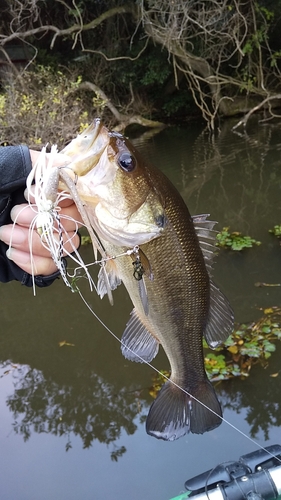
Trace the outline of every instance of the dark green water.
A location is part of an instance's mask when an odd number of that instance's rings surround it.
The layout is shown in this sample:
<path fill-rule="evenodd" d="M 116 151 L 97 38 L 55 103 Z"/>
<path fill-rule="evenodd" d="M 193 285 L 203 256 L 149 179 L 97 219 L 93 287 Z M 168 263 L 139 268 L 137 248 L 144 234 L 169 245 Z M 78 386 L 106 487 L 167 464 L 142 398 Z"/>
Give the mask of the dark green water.
<path fill-rule="evenodd" d="M 77 294 L 73 294 L 59 281 L 46 290 L 38 290 L 37 295 L 15 283 L 0 286 L 1 335 L 0 340 L 0 429 L 1 463 L 0 500 L 84 500 L 101 499 L 167 500 L 183 491 L 185 480 L 210 468 L 223 461 L 234 459 L 257 448 L 255 444 L 224 422 L 219 428 L 202 436 L 188 435 L 173 443 L 162 442 L 146 435 L 144 426 L 145 418 L 152 400 L 148 391 L 153 375 L 152 369 L 144 365 L 131 363 L 122 357 L 118 343 L 93 317 Z M 243 253 L 219 252 L 214 277 L 233 305 L 237 321 L 252 321 L 261 315 L 260 308 L 281 304 L 281 289 L 277 287 L 256 288 L 255 282 L 281 283 L 281 249 L 278 241 L 267 230 L 281 221 L 281 127 L 252 125 L 247 135 L 234 134 L 228 123 L 215 138 L 195 126 L 183 129 L 175 128 L 165 130 L 153 137 L 133 140 L 139 150 L 170 177 L 184 198 L 192 214 L 209 213 L 220 229 L 224 226 L 246 233 L 261 241 L 262 245 Z M 243 381 L 237 379 L 215 386 L 224 410 L 225 419 L 262 445 L 281 444 L 280 424 L 281 376 L 281 349 L 279 344 L 267 368 L 254 367 L 249 378 Z M 109 328 L 120 337 L 128 319 L 131 308 L 130 299 L 121 287 L 114 293 L 115 305 L 111 307 L 106 299 L 100 300 L 94 293 L 90 294 L 85 282 L 82 287 L 87 299 Z M 157 368 L 169 369 L 165 356 L 161 351 L 154 363 Z M 82 251 L 86 260 L 92 259 L 91 250 L 87 248 Z M 270 375 L 278 372 L 279 376 L 273 379 Z M 64 341 L 71 345 L 59 346 Z"/>

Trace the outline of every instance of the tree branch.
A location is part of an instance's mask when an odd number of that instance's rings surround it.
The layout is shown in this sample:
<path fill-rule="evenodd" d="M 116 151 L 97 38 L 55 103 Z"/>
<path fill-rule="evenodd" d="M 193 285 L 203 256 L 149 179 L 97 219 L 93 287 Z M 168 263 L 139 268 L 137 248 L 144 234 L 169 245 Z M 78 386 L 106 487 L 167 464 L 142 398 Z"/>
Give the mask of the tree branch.
<path fill-rule="evenodd" d="M 93 20 L 89 23 L 85 24 L 75 24 L 69 27 L 64 29 L 60 29 L 53 25 L 43 25 L 29 30 L 23 31 L 14 32 L 8 36 L 0 34 L 0 43 L 3 45 L 15 39 L 21 39 L 23 40 L 29 37 L 40 33 L 53 32 L 55 33 L 51 43 L 51 48 L 53 48 L 55 40 L 58 36 L 70 36 L 77 32 L 86 31 L 94 29 L 107 19 L 113 16 L 120 14 L 124 14 L 128 13 L 135 14 L 137 10 L 133 4 L 126 4 L 110 9 L 103 13 L 98 17 Z"/>
<path fill-rule="evenodd" d="M 158 127 L 165 127 L 164 123 L 148 119 L 145 118 L 139 115 L 128 116 L 120 113 L 107 96 L 102 89 L 93 83 L 88 81 L 80 83 L 79 89 L 89 90 L 92 91 L 99 97 L 103 100 L 103 105 L 107 107 L 111 112 L 119 123 L 119 125 L 115 129 L 116 131 L 123 130 L 129 125 L 132 124 L 138 124 L 147 127 L 157 128 Z"/>
<path fill-rule="evenodd" d="M 261 102 L 250 110 L 243 118 L 243 119 L 238 122 L 232 129 L 233 130 L 237 129 L 239 126 L 243 125 L 244 127 L 245 128 L 249 119 L 253 113 L 254 114 L 257 111 L 264 107 L 265 107 L 266 104 L 271 102 L 272 100 L 276 100 L 281 99 L 281 94 L 275 94 L 277 95 L 269 96 L 266 98 Z"/>

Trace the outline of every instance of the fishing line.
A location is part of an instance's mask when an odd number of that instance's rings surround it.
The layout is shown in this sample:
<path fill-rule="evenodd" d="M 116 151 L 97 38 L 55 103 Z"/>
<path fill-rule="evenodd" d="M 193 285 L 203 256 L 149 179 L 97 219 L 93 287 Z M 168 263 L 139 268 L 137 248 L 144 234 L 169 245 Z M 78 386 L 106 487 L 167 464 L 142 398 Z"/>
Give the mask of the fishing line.
<path fill-rule="evenodd" d="M 264 447 L 257 442 L 222 416 L 217 413 L 180 386 L 158 370 L 158 369 L 149 362 L 145 360 L 139 355 L 130 348 L 115 334 L 110 329 L 101 319 L 94 311 L 81 292 L 78 287 L 77 290 L 82 300 L 87 307 L 94 316 L 105 329 L 123 346 L 131 352 L 144 363 L 151 368 L 158 374 L 160 375 L 172 384 L 205 408 L 221 419 L 225 423 L 230 427 L 241 435 L 253 444 L 260 449 L 264 451 L 273 458 L 277 459 L 281 464 L 281 459 L 280 459 L 270 452 Z"/>
<path fill-rule="evenodd" d="M 31 184 L 35 179 L 35 198 L 39 213 L 49 217 L 51 222 L 55 220 L 58 224 L 59 242 L 59 248 L 60 258 L 63 245 L 62 236 L 62 226 L 59 214 L 56 212 L 55 207 L 62 198 L 69 197 L 64 191 L 60 194 L 55 193 L 54 200 L 45 199 L 51 196 L 46 197 L 44 190 L 45 181 L 47 184 L 46 160 L 45 153 L 46 149 L 43 148 L 42 162 L 38 161 L 38 169 L 34 168 L 27 180 L 27 188 L 29 193 L 28 202 L 30 203 Z M 110 329 L 98 316 L 84 297 L 77 286 L 75 287 L 84 303 L 90 311 L 99 322 L 117 341 L 158 374 L 162 376 L 190 398 L 198 403 L 218 417 L 230 427 L 267 454 L 276 459 L 277 457 L 271 453 L 249 436 L 230 422 L 210 408 L 176 383 L 163 374 L 154 366 L 132 350 L 120 339 Z M 113 259 L 120 256 L 108 258 L 98 238 L 93 230 L 86 211 L 80 200 L 75 183 L 67 173 L 64 168 L 56 168 L 58 179 L 61 178 L 71 193 L 71 197 L 75 203 L 83 221 L 89 232 L 97 262 L 97 250 L 100 253 L 102 258 L 99 264 L 104 267 L 107 260 Z M 89 279 L 88 266 L 81 262 L 78 257 L 78 262 L 85 271 Z M 133 249 L 126 252 L 127 255 L 138 252 L 138 247 L 134 247 Z M 52 231 L 54 228 L 47 225 L 47 233 Z M 107 291 L 110 300 L 111 295 L 111 291 L 109 287 Z M 51 159 L 57 150 L 52 148 L 51 153 L 53 153 Z M 79 253 L 74 249 L 75 255 L 80 257 Z M 60 259 L 54 259 L 56 263 L 60 264 Z M 77 267 L 74 272 L 74 279 L 78 268 Z M 50 247 L 52 256 L 55 254 Z M 33 223 L 31 226 L 32 230 L 35 224 Z M 58 188 L 58 183 L 53 188 Z M 54 193 L 52 191 L 50 193 L 53 197 Z M 66 278 L 66 274 L 61 277 Z M 281 459 L 277 459 L 281 464 Z M 77 262 L 76 258 L 72 259 Z M 42 203 L 42 201 L 50 204 Z"/>

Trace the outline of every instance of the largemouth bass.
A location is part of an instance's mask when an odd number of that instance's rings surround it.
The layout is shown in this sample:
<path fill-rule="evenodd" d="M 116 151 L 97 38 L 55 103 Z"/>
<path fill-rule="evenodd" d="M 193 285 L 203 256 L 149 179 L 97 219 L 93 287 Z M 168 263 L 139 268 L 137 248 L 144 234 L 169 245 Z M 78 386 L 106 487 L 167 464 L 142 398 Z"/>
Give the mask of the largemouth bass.
<path fill-rule="evenodd" d="M 88 129 L 62 151 L 73 159 L 66 169 L 74 171 L 76 187 L 96 234 L 109 257 L 120 256 L 106 262 L 105 273 L 99 273 L 98 292 L 101 297 L 107 293 L 108 288 L 114 289 L 122 280 L 131 298 L 134 307 L 122 337 L 122 352 L 125 357 L 133 361 L 151 361 L 156 355 L 161 344 L 171 364 L 171 377 L 164 385 L 150 408 L 146 423 L 147 434 L 166 440 L 174 440 L 188 432 L 203 433 L 217 427 L 221 422 L 221 408 L 213 388 L 205 373 L 202 343 L 203 335 L 212 348 L 222 343 L 231 332 L 233 325 L 233 312 L 227 300 L 210 278 L 213 257 L 214 223 L 208 220 L 206 215 L 192 217 L 178 191 L 161 171 L 147 164 L 128 140 L 118 133 L 109 131 L 98 119 Z"/>

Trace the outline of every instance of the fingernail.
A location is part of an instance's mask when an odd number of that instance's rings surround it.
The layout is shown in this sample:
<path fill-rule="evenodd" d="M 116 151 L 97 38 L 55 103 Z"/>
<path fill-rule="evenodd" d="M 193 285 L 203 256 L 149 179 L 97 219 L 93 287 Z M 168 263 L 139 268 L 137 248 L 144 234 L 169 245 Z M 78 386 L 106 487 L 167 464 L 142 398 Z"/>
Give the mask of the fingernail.
<path fill-rule="evenodd" d="M 10 213 L 11 220 L 14 222 L 17 220 L 18 214 L 19 214 L 21 210 L 21 206 L 19 205 L 15 205 L 12 209 Z"/>
<path fill-rule="evenodd" d="M 13 250 L 12 248 L 8 248 L 7 252 L 6 250 L 6 255 L 9 260 L 13 260 L 12 256 Z"/>
<path fill-rule="evenodd" d="M 29 254 L 26 253 L 14 248 L 10 248 L 10 246 L 6 252 L 6 255 L 8 259 L 14 261 L 20 267 L 24 266 L 29 260 Z"/>

